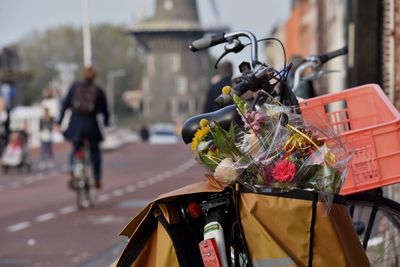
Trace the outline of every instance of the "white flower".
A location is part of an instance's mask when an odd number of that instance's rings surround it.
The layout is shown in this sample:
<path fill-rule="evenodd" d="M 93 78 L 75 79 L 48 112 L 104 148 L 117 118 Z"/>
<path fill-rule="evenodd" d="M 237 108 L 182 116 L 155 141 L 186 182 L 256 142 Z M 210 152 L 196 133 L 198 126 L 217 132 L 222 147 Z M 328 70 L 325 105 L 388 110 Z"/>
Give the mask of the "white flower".
<path fill-rule="evenodd" d="M 231 158 L 224 158 L 218 165 L 215 170 L 214 175 L 215 179 L 220 182 L 224 184 L 230 184 L 234 182 L 238 178 L 238 174 L 233 162 Z"/>

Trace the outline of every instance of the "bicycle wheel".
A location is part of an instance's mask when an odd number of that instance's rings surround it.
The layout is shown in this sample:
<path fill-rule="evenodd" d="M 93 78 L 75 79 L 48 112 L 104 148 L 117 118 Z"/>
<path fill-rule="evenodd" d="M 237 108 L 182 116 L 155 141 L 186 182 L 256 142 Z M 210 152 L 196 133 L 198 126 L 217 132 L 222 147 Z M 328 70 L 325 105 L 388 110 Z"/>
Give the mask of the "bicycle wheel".
<path fill-rule="evenodd" d="M 80 209 L 85 208 L 88 206 L 87 193 L 87 187 L 84 174 L 84 162 L 81 160 L 77 160 L 74 165 L 73 173 L 74 177 L 74 188 L 76 192 L 77 196 L 77 207 Z"/>
<path fill-rule="evenodd" d="M 84 165 L 85 184 L 86 186 L 85 185 L 86 192 L 85 190 L 86 196 L 86 198 L 88 202 L 88 207 L 93 207 L 95 203 L 94 204 L 96 193 L 94 178 L 93 173 L 92 166 L 89 160 L 87 160 Z"/>
<path fill-rule="evenodd" d="M 366 193 L 360 193 L 347 197 L 350 213 L 352 217 L 355 228 L 372 266 L 400 266 L 400 204 L 391 200 L 376 194 Z"/>

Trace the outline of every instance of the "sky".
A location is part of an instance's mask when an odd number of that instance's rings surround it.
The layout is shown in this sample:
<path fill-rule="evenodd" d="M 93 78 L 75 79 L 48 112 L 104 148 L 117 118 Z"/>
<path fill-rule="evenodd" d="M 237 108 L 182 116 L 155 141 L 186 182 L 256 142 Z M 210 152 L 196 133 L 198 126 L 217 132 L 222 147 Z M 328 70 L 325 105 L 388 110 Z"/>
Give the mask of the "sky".
<path fill-rule="evenodd" d="M 0 47 L 8 45 L 19 40 L 28 34 L 33 31 L 41 31 L 61 25 L 74 25 L 79 27 L 81 24 L 81 9 L 82 5 L 81 0 L 0 0 Z M 197 0 L 201 22 L 205 26 L 214 26 L 217 24 L 227 25 L 232 30 L 248 30 L 256 34 L 259 38 L 268 36 L 272 28 L 276 23 L 285 21 L 290 11 L 290 0 Z M 117 24 L 126 26 L 133 25 L 149 8 L 143 8 L 154 0 L 90 0 L 90 24 L 107 23 Z M 216 3 L 219 15 L 219 19 L 217 19 L 211 7 L 213 1 Z M 218 48 L 211 51 L 215 55 L 219 54 L 223 48 Z M 228 57 L 234 61 L 237 59 Z"/>

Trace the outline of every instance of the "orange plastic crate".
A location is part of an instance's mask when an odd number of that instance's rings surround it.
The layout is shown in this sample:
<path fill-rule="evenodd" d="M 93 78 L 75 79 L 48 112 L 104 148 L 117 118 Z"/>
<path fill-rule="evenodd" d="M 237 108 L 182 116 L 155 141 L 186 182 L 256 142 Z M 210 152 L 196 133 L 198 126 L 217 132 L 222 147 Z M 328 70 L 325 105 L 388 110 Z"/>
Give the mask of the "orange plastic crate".
<path fill-rule="evenodd" d="M 346 147 L 354 151 L 354 153 L 349 165 L 347 177 L 341 191 L 344 195 L 376 188 L 400 182 L 400 133 L 399 128 L 400 122 L 400 114 L 392 104 L 379 86 L 374 84 L 368 84 L 362 86 L 302 101 L 300 105 L 302 113 L 306 121 L 314 125 L 322 127 L 328 125 L 340 133 L 342 140 Z"/>

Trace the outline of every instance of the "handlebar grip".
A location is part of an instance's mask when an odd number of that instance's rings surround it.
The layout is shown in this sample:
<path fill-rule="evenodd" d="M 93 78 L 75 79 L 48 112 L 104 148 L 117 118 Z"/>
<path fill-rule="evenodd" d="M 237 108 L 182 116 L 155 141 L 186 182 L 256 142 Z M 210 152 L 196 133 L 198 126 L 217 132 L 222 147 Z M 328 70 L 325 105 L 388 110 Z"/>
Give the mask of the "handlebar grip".
<path fill-rule="evenodd" d="M 340 56 L 348 53 L 348 49 L 346 45 L 345 47 L 342 48 L 325 54 L 319 56 L 319 58 L 322 64 L 323 64 L 332 59 L 338 56 Z"/>
<path fill-rule="evenodd" d="M 224 38 L 225 34 L 224 32 L 221 33 L 209 36 L 204 37 L 200 39 L 198 39 L 190 43 L 189 48 L 191 51 L 195 52 L 201 50 L 203 50 L 216 45 L 223 43 L 227 41 L 225 37 Z"/>

